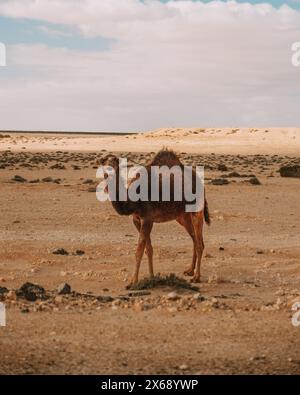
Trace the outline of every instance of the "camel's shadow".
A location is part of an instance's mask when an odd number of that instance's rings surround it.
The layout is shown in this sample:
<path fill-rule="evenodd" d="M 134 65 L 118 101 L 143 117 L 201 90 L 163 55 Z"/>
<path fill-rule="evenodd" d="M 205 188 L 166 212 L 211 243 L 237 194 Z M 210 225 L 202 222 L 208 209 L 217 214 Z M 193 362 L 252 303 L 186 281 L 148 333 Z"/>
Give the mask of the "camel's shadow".
<path fill-rule="evenodd" d="M 185 289 L 195 291 L 199 291 L 199 287 L 193 285 L 185 279 L 178 277 L 173 273 L 166 275 L 162 275 L 158 273 L 158 274 L 152 277 L 147 277 L 141 280 L 137 283 L 133 285 L 128 286 L 127 289 L 134 290 L 143 290 L 156 288 L 167 287 L 171 287 L 179 289 Z"/>

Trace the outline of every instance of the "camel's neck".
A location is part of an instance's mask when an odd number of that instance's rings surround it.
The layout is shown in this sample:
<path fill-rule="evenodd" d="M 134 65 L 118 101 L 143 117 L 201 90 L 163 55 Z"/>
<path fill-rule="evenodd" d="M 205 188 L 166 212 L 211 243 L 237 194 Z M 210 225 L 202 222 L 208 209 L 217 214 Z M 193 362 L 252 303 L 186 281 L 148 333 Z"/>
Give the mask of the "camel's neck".
<path fill-rule="evenodd" d="M 120 215 L 129 215 L 133 214 L 135 210 L 135 203 L 128 200 L 128 196 L 127 189 L 125 191 L 125 201 L 124 198 L 124 193 L 121 193 L 120 189 L 120 185 L 124 185 L 124 181 L 122 178 L 119 167 L 115 167 L 116 179 L 116 199 L 112 201 L 112 205 L 116 212 Z"/>

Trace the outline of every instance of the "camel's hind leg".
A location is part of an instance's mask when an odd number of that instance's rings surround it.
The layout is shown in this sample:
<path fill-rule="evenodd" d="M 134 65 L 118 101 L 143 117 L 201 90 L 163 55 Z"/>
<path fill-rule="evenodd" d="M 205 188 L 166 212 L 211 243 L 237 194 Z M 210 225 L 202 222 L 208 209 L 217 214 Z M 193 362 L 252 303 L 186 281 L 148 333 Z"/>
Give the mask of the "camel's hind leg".
<path fill-rule="evenodd" d="M 190 213 L 185 213 L 185 214 L 176 219 L 176 221 L 182 225 L 186 230 L 189 234 L 193 241 L 193 257 L 191 266 L 188 267 L 184 272 L 184 274 L 189 276 L 193 276 L 196 264 L 197 256 L 196 245 L 195 240 L 194 229 Z"/>
<path fill-rule="evenodd" d="M 194 230 L 195 237 L 195 241 L 197 256 L 197 261 L 196 270 L 194 274 L 193 281 L 194 282 L 200 282 L 200 270 L 202 255 L 204 250 L 203 231 L 203 223 L 204 225 L 203 216 L 203 212 L 198 212 L 196 213 L 192 213 L 192 222 Z"/>
<path fill-rule="evenodd" d="M 153 222 L 141 220 L 139 218 L 134 216 L 133 218 L 133 222 L 137 229 L 140 235 L 136 252 L 136 269 L 133 278 L 132 283 L 136 283 L 138 280 L 138 275 L 140 266 L 144 251 L 146 248 L 146 253 L 148 257 L 149 273 L 152 278 L 154 276 L 153 267 L 153 250 L 151 242 L 150 234 L 153 226 Z"/>

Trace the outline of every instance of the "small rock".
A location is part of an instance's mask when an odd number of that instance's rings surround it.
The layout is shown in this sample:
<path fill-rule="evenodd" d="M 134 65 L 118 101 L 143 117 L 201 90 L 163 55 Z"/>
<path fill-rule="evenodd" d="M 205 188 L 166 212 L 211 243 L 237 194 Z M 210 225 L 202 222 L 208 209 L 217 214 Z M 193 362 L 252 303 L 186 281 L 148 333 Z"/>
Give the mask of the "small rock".
<path fill-rule="evenodd" d="M 46 177 L 41 180 L 44 182 L 53 182 L 53 178 L 51 177 Z"/>
<path fill-rule="evenodd" d="M 214 283 L 218 283 L 219 279 L 217 274 L 212 274 L 214 275 L 210 275 L 208 278 L 208 283 L 210 284 Z"/>
<path fill-rule="evenodd" d="M 221 163 L 220 163 L 217 168 L 219 171 L 228 171 L 228 169 L 226 165 Z"/>
<path fill-rule="evenodd" d="M 34 301 L 38 299 L 45 299 L 45 292 L 44 288 L 36 284 L 31 283 L 29 282 L 25 282 L 20 289 L 16 291 L 17 296 L 22 297 L 29 301 Z"/>
<path fill-rule="evenodd" d="M 21 182 L 22 183 L 27 182 L 27 180 L 21 176 L 17 175 L 15 175 L 12 180 L 17 182 Z"/>
<path fill-rule="evenodd" d="M 91 179 L 87 179 L 83 181 L 83 184 L 94 184 L 95 182 L 95 181 Z"/>
<path fill-rule="evenodd" d="M 218 178 L 220 179 L 215 179 L 211 180 L 211 184 L 214 185 L 228 185 L 229 183 L 229 181 L 227 179 L 223 178 Z"/>
<path fill-rule="evenodd" d="M 175 313 L 179 310 L 178 309 L 177 307 L 168 307 L 168 309 L 167 309 L 169 313 Z"/>
<path fill-rule="evenodd" d="M 79 256 L 81 256 L 85 254 L 85 251 L 81 250 L 76 250 L 75 254 Z"/>
<path fill-rule="evenodd" d="M 60 255 L 69 255 L 69 254 L 64 248 L 60 248 L 55 250 L 54 249 L 53 254 Z"/>
<path fill-rule="evenodd" d="M 57 289 L 57 293 L 60 295 L 69 294 L 71 293 L 71 287 L 70 285 L 66 283 L 63 283 L 59 285 Z"/>
<path fill-rule="evenodd" d="M 174 313 L 178 311 L 178 308 L 176 307 L 169 307 L 167 310 L 169 311 L 167 312 Z"/>
<path fill-rule="evenodd" d="M 249 183 L 253 185 L 261 185 L 261 183 L 258 179 L 257 177 L 253 177 L 249 179 Z"/>
<path fill-rule="evenodd" d="M 196 293 L 193 295 L 193 299 L 199 301 L 204 301 L 205 299 L 205 298 L 203 295 L 202 297 L 200 293 Z"/>
<path fill-rule="evenodd" d="M 0 295 L 2 295 L 9 292 L 9 290 L 5 287 L 0 287 Z"/>
<path fill-rule="evenodd" d="M 114 298 L 110 296 L 97 296 L 96 298 L 99 302 L 108 303 L 114 301 Z"/>
<path fill-rule="evenodd" d="M 189 369 L 188 365 L 184 364 L 183 364 L 179 366 L 179 369 L 182 370 L 188 370 Z"/>
<path fill-rule="evenodd" d="M 167 299 L 169 300 L 173 300 L 171 301 L 177 300 L 181 297 L 174 291 L 169 293 L 168 292 Z"/>
<path fill-rule="evenodd" d="M 17 300 L 17 296 L 15 291 L 11 290 L 6 294 L 6 299 L 11 301 L 15 301 Z"/>
<path fill-rule="evenodd" d="M 54 299 L 55 302 L 59 304 L 63 302 L 63 297 L 61 296 L 56 296 Z"/>
<path fill-rule="evenodd" d="M 281 177 L 287 177 L 300 178 L 300 165 L 296 165 L 292 166 L 284 166 L 279 169 L 279 170 Z"/>
<path fill-rule="evenodd" d="M 121 304 L 121 300 L 119 299 L 117 299 L 112 302 L 112 306 L 120 306 Z"/>

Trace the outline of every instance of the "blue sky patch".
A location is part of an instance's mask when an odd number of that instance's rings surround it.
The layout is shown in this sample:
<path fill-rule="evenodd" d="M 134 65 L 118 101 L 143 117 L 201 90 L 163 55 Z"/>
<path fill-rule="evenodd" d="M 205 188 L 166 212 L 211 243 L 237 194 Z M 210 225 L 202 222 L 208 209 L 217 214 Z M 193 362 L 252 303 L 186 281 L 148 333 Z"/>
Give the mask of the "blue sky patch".
<path fill-rule="evenodd" d="M 7 45 L 16 44 L 44 44 L 51 48 L 65 48 L 84 51 L 91 51 L 108 50 L 115 40 L 106 38 L 101 37 L 89 38 L 83 36 L 73 28 L 64 25 L 52 24 L 47 22 L 28 19 L 14 19 L 0 16 L 0 41 Z"/>

